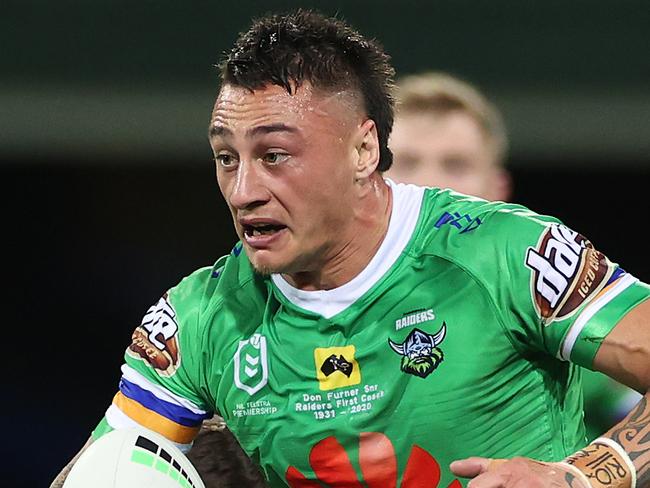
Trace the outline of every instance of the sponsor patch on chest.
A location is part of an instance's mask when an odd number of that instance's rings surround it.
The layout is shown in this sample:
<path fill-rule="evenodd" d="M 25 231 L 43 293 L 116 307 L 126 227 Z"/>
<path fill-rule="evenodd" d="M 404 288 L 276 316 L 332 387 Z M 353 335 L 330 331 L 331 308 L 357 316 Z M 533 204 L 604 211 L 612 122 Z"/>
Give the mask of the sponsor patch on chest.
<path fill-rule="evenodd" d="M 359 366 L 355 358 L 355 353 L 356 349 L 354 345 L 336 347 L 320 348 L 314 348 L 314 358 L 316 369 L 316 374 L 319 384 L 320 390 L 329 390 L 356 385 L 360 383 L 361 377 Z"/>

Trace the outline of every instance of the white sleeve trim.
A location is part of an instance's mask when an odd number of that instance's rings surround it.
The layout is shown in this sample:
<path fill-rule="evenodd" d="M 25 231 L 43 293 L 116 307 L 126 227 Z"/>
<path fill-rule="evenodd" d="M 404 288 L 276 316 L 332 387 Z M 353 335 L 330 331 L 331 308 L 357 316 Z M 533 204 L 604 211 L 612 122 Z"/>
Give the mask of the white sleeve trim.
<path fill-rule="evenodd" d="M 159 399 L 178 405 L 191 411 L 196 414 L 202 415 L 207 413 L 205 410 L 201 409 L 192 402 L 154 384 L 141 374 L 127 364 L 123 364 L 121 368 L 123 376 L 125 379 L 150 392 Z"/>
<path fill-rule="evenodd" d="M 625 274 L 608 290 L 586 307 L 579 315 L 570 328 L 559 350 L 559 358 L 568 362 L 578 337 L 592 317 L 622 292 L 638 280 L 629 274 Z"/>
<path fill-rule="evenodd" d="M 113 404 L 106 410 L 105 417 L 107 422 L 110 427 L 115 430 L 121 430 L 130 429 L 138 427 L 150 430 L 133 420 L 118 408 L 115 404 Z M 187 453 L 191 447 L 193 443 L 181 444 L 167 439 L 167 441 L 171 443 L 181 450 L 183 453 Z"/>
<path fill-rule="evenodd" d="M 142 426 L 129 417 L 123 412 L 114 404 L 111 404 L 107 410 L 105 414 L 106 419 L 110 427 L 115 430 L 120 430 L 137 427 L 142 427 Z"/>

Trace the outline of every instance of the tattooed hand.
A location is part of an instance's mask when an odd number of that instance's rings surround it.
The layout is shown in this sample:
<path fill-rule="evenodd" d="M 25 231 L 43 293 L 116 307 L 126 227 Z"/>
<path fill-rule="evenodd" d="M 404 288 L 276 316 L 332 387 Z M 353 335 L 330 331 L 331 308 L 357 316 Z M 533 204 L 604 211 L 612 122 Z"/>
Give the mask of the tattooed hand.
<path fill-rule="evenodd" d="M 583 478 L 573 473 L 571 467 L 558 463 L 547 463 L 520 457 L 509 460 L 474 457 L 454 462 L 449 466 L 455 475 L 466 478 L 473 478 L 467 486 L 471 488 L 591 488 L 589 484 L 585 482 Z"/>

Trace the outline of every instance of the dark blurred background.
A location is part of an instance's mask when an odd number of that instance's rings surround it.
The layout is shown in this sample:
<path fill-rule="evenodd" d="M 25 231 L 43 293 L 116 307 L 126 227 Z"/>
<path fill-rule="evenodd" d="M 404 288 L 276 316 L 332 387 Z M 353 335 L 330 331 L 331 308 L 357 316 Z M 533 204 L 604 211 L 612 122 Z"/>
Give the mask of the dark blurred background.
<path fill-rule="evenodd" d="M 392 2 L 384 0 L 346 2 L 99 0 L 4 0 L 0 6 L 0 173 L 5 242 L 5 277 L 3 291 L 5 385 L 2 418 L 5 425 L 0 485 L 18 487 L 43 487 L 79 448 L 110 402 L 117 386 L 122 352 L 144 311 L 170 286 L 197 267 L 209 264 L 232 247 L 235 237 L 215 182 L 205 130 L 218 85 L 215 64 L 254 15 L 303 6 L 341 15 L 366 35 L 380 39 L 401 75 L 424 69 L 446 70 L 477 84 L 503 110 L 511 139 L 510 168 L 514 176 L 515 200 L 539 212 L 554 214 L 590 238 L 600 249 L 644 281 L 650 281 L 646 236 L 650 174 L 650 8 L 646 0 L 587 0 L 530 2 L 458 0 Z"/>

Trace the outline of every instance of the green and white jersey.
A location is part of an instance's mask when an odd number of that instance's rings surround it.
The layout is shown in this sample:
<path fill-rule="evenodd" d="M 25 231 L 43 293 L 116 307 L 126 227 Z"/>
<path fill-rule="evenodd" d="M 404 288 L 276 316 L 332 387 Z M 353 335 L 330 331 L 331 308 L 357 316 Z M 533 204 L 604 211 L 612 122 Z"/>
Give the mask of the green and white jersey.
<path fill-rule="evenodd" d="M 263 277 L 255 274 L 240 245 L 211 269 L 198 270 L 169 291 L 146 315 L 127 352 L 120 390 L 95 434 L 138 423 L 186 446 L 196 433 L 202 419 L 218 412 L 273 486 L 310 487 L 382 487 L 463 486 L 447 469 L 451 461 L 469 456 L 508 457 L 521 455 L 543 460 L 559 460 L 585 445 L 579 365 L 590 367 L 601 342 L 629 310 L 650 296 L 650 290 L 598 252 L 588 240 L 551 217 L 540 216 L 518 205 L 488 202 L 449 191 L 393 184 L 393 209 L 387 234 L 375 257 L 358 276 L 338 289 L 306 292 L 294 288 L 280 276 Z"/>

